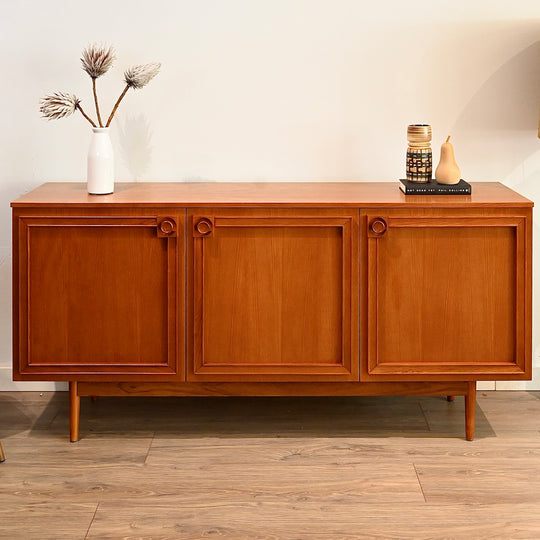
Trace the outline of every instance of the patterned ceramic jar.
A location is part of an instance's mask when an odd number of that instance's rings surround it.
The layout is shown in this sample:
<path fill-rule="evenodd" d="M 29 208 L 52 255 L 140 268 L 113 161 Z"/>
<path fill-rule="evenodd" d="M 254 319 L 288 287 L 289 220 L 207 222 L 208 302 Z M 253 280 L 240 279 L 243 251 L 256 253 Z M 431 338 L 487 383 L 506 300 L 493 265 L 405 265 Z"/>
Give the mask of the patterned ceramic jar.
<path fill-rule="evenodd" d="M 407 133 L 408 144 L 406 164 L 406 179 L 413 182 L 429 182 L 432 178 L 432 151 L 430 145 L 432 137 L 431 126 L 426 124 L 414 124 L 408 126 Z"/>

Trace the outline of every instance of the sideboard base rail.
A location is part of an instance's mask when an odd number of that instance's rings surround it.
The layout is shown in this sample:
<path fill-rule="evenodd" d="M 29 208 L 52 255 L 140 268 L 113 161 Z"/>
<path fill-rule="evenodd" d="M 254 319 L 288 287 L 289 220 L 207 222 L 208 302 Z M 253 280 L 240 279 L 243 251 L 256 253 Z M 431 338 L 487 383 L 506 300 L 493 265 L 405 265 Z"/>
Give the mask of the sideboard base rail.
<path fill-rule="evenodd" d="M 391 395 L 396 396 L 450 396 L 463 395 L 465 399 L 465 439 L 471 442 L 474 438 L 476 395 L 476 381 L 436 382 L 325 383 L 290 383 L 284 382 L 240 383 L 100 383 L 71 381 L 69 385 L 70 403 L 70 442 L 77 442 L 79 438 L 80 396 L 88 396 L 94 399 L 97 396 L 239 396 L 373 396 Z"/>

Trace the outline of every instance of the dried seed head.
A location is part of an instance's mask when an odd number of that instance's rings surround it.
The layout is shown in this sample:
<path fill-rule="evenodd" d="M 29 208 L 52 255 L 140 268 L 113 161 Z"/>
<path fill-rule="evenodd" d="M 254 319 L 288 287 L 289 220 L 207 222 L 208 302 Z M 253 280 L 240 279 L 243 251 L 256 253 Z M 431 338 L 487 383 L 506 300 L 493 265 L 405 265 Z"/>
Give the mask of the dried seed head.
<path fill-rule="evenodd" d="M 90 77 L 94 79 L 99 77 L 108 71 L 116 58 L 114 49 L 110 46 L 107 46 L 95 44 L 91 44 L 85 49 L 83 51 L 81 60 L 83 69 L 87 72 Z"/>
<path fill-rule="evenodd" d="M 129 87 L 136 89 L 142 88 L 159 72 L 161 65 L 160 63 L 153 62 L 148 64 L 134 66 L 125 71 L 124 76 L 124 80 Z"/>
<path fill-rule="evenodd" d="M 80 101 L 75 95 L 59 92 L 57 92 L 40 99 L 40 110 L 43 118 L 52 119 L 58 119 L 69 116 L 74 113 Z"/>

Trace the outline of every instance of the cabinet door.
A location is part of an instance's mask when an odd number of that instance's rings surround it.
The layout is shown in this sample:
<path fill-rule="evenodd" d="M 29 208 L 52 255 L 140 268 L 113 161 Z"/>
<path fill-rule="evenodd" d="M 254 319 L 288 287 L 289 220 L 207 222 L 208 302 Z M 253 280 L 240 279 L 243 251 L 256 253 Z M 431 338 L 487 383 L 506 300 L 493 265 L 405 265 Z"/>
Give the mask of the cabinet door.
<path fill-rule="evenodd" d="M 523 379 L 531 376 L 531 222 L 529 210 L 497 209 L 478 211 L 444 209 L 432 210 L 380 210 L 362 211 L 363 269 L 362 380 L 497 379 Z"/>
<path fill-rule="evenodd" d="M 179 350 L 183 349 L 183 335 L 179 333 L 183 294 L 179 290 L 183 281 L 183 247 L 185 215 L 147 216 L 142 209 L 137 216 L 86 215 L 78 216 L 54 215 L 21 215 L 14 218 L 16 232 L 14 272 L 15 325 L 14 377 L 20 380 L 61 380 L 72 379 L 135 380 L 139 377 L 183 376 L 184 370 Z"/>
<path fill-rule="evenodd" d="M 288 210 L 197 209 L 188 212 L 189 235 L 192 239 L 189 257 L 193 264 L 188 286 L 191 315 L 188 319 L 188 380 L 226 381 L 237 380 L 266 381 L 358 380 L 358 211 L 338 210 Z"/>

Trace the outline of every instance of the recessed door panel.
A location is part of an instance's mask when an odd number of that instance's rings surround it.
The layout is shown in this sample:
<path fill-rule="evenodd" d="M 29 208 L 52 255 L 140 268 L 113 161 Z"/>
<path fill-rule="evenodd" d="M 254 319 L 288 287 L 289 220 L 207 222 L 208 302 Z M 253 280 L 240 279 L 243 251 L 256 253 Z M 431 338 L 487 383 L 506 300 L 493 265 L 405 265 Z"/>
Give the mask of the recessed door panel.
<path fill-rule="evenodd" d="M 475 378 L 493 378 L 497 376 L 523 378 L 527 370 L 526 337 L 526 298 L 527 268 L 525 254 L 526 229 L 524 216 L 489 215 L 485 217 L 455 213 L 445 216 L 408 212 L 365 211 L 363 218 L 366 263 L 366 345 L 367 357 L 363 363 L 365 379 L 420 378 L 439 375 Z"/>
<path fill-rule="evenodd" d="M 352 273 L 357 251 L 353 224 L 357 222 L 354 213 L 334 214 L 310 212 L 306 215 L 274 211 L 274 216 L 264 212 L 237 212 L 231 216 L 219 211 L 200 211 L 205 214 L 193 214 L 191 221 L 193 232 L 193 355 L 188 377 L 194 380 L 226 380 L 241 377 L 260 380 L 269 380 L 290 377 L 294 380 L 302 379 L 349 380 L 357 378 L 357 364 L 351 356 L 352 312 L 351 292 L 358 288 Z"/>
<path fill-rule="evenodd" d="M 19 365 L 20 375 L 49 374 L 57 381 L 67 375 L 108 374 L 183 375 L 182 362 L 178 355 L 177 303 L 178 293 L 178 238 L 183 245 L 183 217 L 29 217 L 19 218 L 20 275 L 27 279 L 19 284 L 22 310 L 28 315 L 20 318 Z"/>

